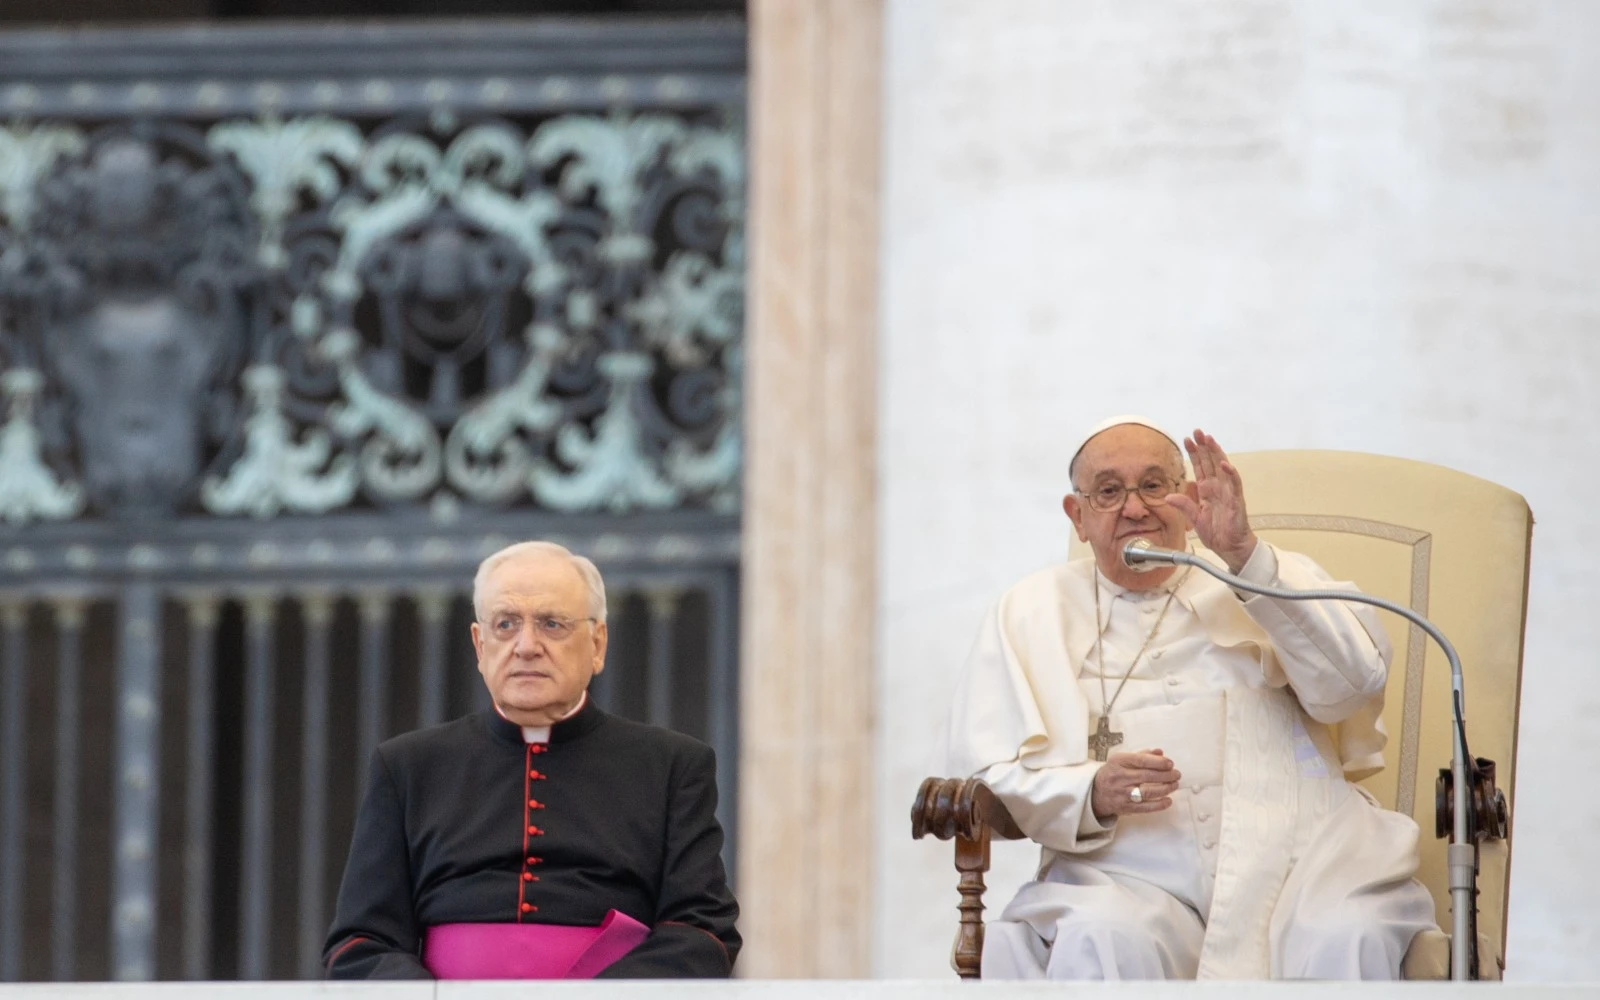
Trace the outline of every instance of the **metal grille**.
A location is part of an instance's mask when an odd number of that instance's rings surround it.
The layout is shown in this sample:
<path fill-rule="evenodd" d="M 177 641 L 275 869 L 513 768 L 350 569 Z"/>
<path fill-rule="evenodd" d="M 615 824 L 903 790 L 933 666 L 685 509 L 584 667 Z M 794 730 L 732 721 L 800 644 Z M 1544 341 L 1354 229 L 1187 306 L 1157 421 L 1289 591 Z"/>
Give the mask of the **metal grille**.
<path fill-rule="evenodd" d="M 285 978 L 314 975 L 370 749 L 387 735 L 456 716 L 483 702 L 468 640 L 467 590 L 477 560 L 510 540 L 545 536 L 593 557 L 607 577 L 613 643 L 593 692 L 602 707 L 705 738 L 718 750 L 724 827 L 733 834 L 742 274 L 742 24 L 700 21 L 225 30 L 73 36 L 19 32 L 0 44 L 0 352 L 6 421 L 0 429 L 0 979 Z"/>

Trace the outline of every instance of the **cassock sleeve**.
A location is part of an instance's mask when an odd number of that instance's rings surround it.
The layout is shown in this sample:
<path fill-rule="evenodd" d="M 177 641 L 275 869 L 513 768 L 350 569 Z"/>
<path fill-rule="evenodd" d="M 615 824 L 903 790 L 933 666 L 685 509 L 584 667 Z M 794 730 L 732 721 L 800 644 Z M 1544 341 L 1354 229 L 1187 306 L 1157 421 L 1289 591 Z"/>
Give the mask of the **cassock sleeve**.
<path fill-rule="evenodd" d="M 723 834 L 716 817 L 717 796 L 715 758 L 712 749 L 697 744 L 690 753 L 681 754 L 674 764 L 666 827 L 665 859 L 654 924 L 647 938 L 628 954 L 601 972 L 599 978 L 728 978 L 742 941 L 735 927 L 739 908 L 728 888 L 721 859 Z"/>
<path fill-rule="evenodd" d="M 1093 781 L 1102 764 L 1098 761 L 1036 769 L 1029 768 L 1017 761 L 991 765 L 980 775 L 1029 839 L 1059 853 L 1080 853 L 1097 849 L 1109 843 L 1116 830 L 1116 817 L 1105 823 L 1098 821 L 1091 804 Z"/>
<path fill-rule="evenodd" d="M 1384 692 L 1392 649 L 1371 607 L 1340 601 L 1294 601 L 1244 594 L 1243 609 L 1269 636 L 1288 682 L 1309 716 L 1325 724 L 1340 723 Z M 1310 559 L 1259 542 L 1239 574 L 1240 578 L 1258 584 L 1299 589 L 1357 590 L 1353 584 L 1335 581 Z"/>
<path fill-rule="evenodd" d="M 408 847 L 405 837 L 403 803 L 381 752 L 374 750 L 369 768 L 366 794 L 357 816 L 349 856 L 339 891 L 334 922 L 322 955 L 329 979 L 433 979 L 419 957 L 420 936 L 413 906 Z"/>

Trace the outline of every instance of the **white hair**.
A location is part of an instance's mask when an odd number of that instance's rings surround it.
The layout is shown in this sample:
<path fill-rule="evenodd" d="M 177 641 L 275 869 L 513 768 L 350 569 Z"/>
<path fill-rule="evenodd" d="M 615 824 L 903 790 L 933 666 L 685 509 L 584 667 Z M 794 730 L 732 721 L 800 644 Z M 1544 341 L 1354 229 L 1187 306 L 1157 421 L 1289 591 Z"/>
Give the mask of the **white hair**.
<path fill-rule="evenodd" d="M 475 616 L 483 618 L 482 594 L 487 581 L 495 569 L 509 560 L 534 554 L 562 556 L 569 560 L 585 583 L 589 594 L 589 613 L 599 624 L 606 621 L 606 600 L 604 584 L 599 570 L 591 560 L 576 554 L 556 543 L 536 540 L 511 544 L 493 553 L 480 563 L 474 578 L 472 599 Z"/>

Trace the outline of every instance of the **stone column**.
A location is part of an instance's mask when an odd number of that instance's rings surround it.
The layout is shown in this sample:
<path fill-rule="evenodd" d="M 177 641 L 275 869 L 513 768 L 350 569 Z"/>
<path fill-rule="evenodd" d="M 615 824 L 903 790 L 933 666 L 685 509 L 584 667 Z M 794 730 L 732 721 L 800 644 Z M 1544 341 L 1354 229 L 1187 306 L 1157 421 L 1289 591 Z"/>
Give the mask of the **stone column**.
<path fill-rule="evenodd" d="M 745 977 L 865 977 L 870 975 L 875 551 L 875 445 L 881 0 L 750 0 L 750 236 L 741 681 L 741 794 L 738 892 L 746 944 L 739 971 Z"/>

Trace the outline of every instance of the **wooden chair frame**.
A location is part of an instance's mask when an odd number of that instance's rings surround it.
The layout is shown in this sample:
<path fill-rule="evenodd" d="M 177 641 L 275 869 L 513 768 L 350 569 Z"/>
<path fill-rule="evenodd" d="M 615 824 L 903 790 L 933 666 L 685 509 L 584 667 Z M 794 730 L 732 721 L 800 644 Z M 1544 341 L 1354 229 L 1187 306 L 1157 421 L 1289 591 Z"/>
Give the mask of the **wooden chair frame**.
<path fill-rule="evenodd" d="M 1026 838 L 1003 804 L 980 778 L 954 779 L 931 777 L 923 781 L 911 811 L 913 840 L 932 835 L 938 840 L 955 840 L 955 867 L 958 873 L 959 926 L 952 952 L 952 965 L 962 979 L 976 979 L 981 977 L 981 957 L 985 931 L 983 919 L 984 874 L 990 867 L 990 839 L 1017 840 Z"/>

